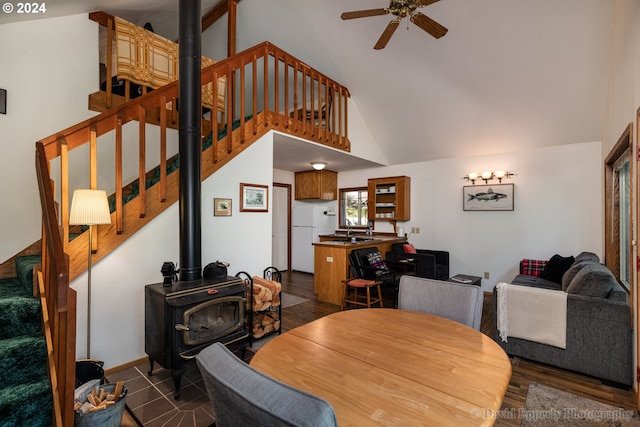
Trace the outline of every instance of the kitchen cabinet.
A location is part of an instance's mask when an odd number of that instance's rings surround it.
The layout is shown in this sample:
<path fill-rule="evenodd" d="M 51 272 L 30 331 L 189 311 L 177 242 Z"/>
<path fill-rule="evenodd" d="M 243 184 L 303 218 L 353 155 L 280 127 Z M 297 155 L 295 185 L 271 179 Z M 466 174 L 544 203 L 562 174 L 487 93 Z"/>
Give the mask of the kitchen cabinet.
<path fill-rule="evenodd" d="M 313 170 L 295 173 L 295 200 L 309 200 L 313 199 L 320 200 L 337 200 L 337 172 L 326 170 Z"/>
<path fill-rule="evenodd" d="M 376 178 L 368 180 L 369 220 L 376 220 L 401 221 L 406 221 L 410 219 L 410 185 L 411 179 L 407 176 L 397 176 L 395 177 Z"/>

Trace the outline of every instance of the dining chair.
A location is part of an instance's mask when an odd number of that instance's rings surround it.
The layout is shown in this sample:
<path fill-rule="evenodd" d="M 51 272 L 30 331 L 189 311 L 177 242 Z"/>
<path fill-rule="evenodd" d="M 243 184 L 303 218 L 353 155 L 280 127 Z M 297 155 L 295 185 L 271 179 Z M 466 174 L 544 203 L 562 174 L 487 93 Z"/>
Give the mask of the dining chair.
<path fill-rule="evenodd" d="M 423 278 L 412 276 L 402 276 L 399 284 L 398 309 L 429 313 L 456 321 L 479 330 L 481 322 L 484 294 L 480 286 L 457 283 Z"/>
<path fill-rule="evenodd" d="M 211 404 L 216 427 L 256 426 L 275 427 L 285 426 L 316 427 L 326 427 L 337 426 L 336 414 L 330 404 L 323 399 L 285 384 L 258 371 L 238 358 L 225 346 L 218 342 L 203 349 L 196 357 L 196 361 L 203 378 Z"/>

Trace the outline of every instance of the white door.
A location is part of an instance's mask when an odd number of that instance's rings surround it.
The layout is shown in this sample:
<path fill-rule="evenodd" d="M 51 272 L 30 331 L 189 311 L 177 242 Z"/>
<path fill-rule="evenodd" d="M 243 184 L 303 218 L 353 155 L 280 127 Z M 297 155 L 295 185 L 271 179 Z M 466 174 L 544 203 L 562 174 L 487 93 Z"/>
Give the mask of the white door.
<path fill-rule="evenodd" d="M 273 193 L 272 236 L 272 266 L 282 271 L 289 269 L 288 262 L 288 244 L 289 240 L 288 205 L 290 187 L 273 185 Z"/>

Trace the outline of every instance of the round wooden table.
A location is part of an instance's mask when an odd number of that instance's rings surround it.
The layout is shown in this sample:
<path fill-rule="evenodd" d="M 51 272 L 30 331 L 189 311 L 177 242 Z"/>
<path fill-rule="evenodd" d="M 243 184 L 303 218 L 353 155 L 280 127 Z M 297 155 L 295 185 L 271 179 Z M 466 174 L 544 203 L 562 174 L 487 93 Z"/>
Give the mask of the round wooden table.
<path fill-rule="evenodd" d="M 352 310 L 335 313 L 294 329 L 275 338 L 263 346 L 251 360 L 251 365 L 262 372 L 290 385 L 326 399 L 334 407 L 340 427 L 373 425 L 400 426 L 491 426 L 494 422 L 511 376 L 511 364 L 505 352 L 492 339 L 476 330 L 451 320 L 427 314 L 401 310 L 372 308 Z"/>

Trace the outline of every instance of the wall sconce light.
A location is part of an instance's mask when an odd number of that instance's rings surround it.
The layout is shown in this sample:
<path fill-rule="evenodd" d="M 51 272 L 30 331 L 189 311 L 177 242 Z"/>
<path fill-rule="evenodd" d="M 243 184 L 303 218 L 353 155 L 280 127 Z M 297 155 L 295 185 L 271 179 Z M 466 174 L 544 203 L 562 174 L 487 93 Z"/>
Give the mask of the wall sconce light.
<path fill-rule="evenodd" d="M 327 165 L 327 163 L 325 162 L 311 162 L 312 167 L 316 170 L 320 170 L 324 169 Z"/>
<path fill-rule="evenodd" d="M 462 178 L 469 181 L 471 181 L 474 186 L 477 179 L 482 179 L 486 184 L 493 179 L 498 179 L 499 183 L 502 183 L 502 178 L 508 178 L 514 175 L 514 173 L 509 172 L 502 170 L 498 170 L 494 172 L 486 171 L 481 174 L 476 173 L 472 172 Z"/>

